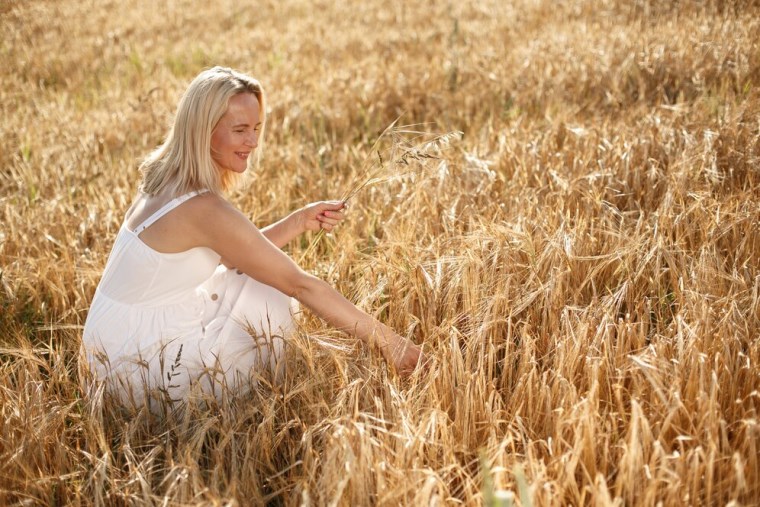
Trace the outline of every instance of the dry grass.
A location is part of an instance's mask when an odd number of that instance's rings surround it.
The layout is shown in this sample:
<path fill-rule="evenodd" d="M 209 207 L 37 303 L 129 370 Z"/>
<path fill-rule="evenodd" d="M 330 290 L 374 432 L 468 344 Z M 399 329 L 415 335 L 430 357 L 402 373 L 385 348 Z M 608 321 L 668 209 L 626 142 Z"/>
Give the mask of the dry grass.
<path fill-rule="evenodd" d="M 10 0 L 0 5 L 0 109 L 0 408 L 0 504 L 164 504 L 469 505 L 483 502 L 485 472 L 496 488 L 517 491 L 516 464 L 523 468 L 534 505 L 757 504 L 760 500 L 760 68 L 760 8 L 755 1 L 593 1 L 366 2 L 347 8 L 341 2 L 263 1 L 246 8 L 228 0 L 213 8 L 187 1 L 55 2 Z M 362 167 L 378 134 L 402 113 L 405 123 L 435 122 L 434 131 L 463 131 L 464 138 L 422 169 L 355 194 L 350 222 L 309 250 L 309 236 L 289 249 L 308 269 L 336 284 L 349 298 L 423 345 L 435 361 L 427 374 L 402 383 L 372 353 L 309 317 L 289 347 L 284 383 L 211 409 L 196 407 L 186 420 L 125 413 L 97 397 L 82 399 L 76 376 L 81 325 L 120 220 L 137 187 L 137 161 L 159 141 L 181 90 L 198 71 L 213 64 L 231 65 L 261 78 L 269 93 L 271 109 L 263 168 L 232 199 L 261 225 L 308 201 L 341 195 L 363 181 Z"/>

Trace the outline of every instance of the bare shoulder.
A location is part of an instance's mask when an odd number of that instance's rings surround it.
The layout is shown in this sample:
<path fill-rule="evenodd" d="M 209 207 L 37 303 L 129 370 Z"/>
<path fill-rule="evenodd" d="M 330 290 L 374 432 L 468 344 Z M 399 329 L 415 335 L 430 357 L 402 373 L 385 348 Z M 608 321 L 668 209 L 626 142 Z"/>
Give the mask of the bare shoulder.
<path fill-rule="evenodd" d="M 185 203 L 184 217 L 189 226 L 193 227 L 201 237 L 209 238 L 215 236 L 219 233 L 229 228 L 233 224 L 239 224 L 241 220 L 247 221 L 247 218 L 234 206 L 221 196 L 209 192 L 196 196 Z"/>
<path fill-rule="evenodd" d="M 231 214 L 239 214 L 239 211 L 223 197 L 213 193 L 209 192 L 194 197 L 188 200 L 184 205 L 184 213 L 189 220 L 194 221 L 199 221 L 203 224 L 208 224 L 208 218 L 229 216 Z"/>

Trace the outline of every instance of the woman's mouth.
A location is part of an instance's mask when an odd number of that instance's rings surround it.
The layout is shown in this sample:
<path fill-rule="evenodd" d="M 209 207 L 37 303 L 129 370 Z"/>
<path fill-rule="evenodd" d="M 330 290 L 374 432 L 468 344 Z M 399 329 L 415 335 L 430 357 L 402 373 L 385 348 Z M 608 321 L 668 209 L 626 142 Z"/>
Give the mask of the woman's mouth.
<path fill-rule="evenodd" d="M 250 153 L 251 152 L 235 152 L 236 155 L 240 158 L 244 160 L 247 159 Z"/>

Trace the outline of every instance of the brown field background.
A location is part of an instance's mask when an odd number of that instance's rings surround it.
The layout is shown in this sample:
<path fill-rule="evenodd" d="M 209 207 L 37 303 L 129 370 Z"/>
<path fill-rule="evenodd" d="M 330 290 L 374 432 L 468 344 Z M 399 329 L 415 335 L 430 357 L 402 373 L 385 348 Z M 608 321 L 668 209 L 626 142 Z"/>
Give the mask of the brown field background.
<path fill-rule="evenodd" d="M 568 1 L 355 2 L 290 0 L 251 2 L 2 1 L 0 11 L 0 504 L 491 505 L 493 491 L 513 491 L 522 505 L 758 505 L 760 496 L 760 8 L 754 1 Z M 180 93 L 200 70 L 220 63 L 248 72 L 262 80 L 269 97 L 268 135 L 260 169 L 229 197 L 261 227 L 310 201 L 340 197 L 363 181 L 376 157 L 370 147 L 394 119 L 428 132 L 463 132 L 429 159 L 387 160 L 377 174 L 396 177 L 361 189 L 351 200 L 350 219 L 330 236 L 305 238 L 287 248 L 303 267 L 335 284 L 348 298 L 421 345 L 434 360 L 427 372 L 402 381 L 375 353 L 307 315 L 288 348 L 285 381 L 212 408 L 194 407 L 185 419 L 128 413 L 100 398 L 84 398 L 77 382 L 77 351 L 87 309 L 121 219 L 137 189 L 139 160 L 162 139 Z"/>

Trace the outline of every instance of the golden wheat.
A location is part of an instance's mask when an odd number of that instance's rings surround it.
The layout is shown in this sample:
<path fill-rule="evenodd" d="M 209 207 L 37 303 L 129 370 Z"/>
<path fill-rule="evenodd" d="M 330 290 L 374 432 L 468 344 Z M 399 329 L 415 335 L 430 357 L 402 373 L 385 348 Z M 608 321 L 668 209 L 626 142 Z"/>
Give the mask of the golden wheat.
<path fill-rule="evenodd" d="M 0 502 L 4 504 L 477 505 L 513 495 L 521 505 L 758 504 L 760 488 L 760 6 L 754 1 L 551 2 L 544 0 L 429 2 L 266 1 L 247 6 L 227 0 L 209 5 L 193 1 L 11 2 L 0 4 L 0 109 Z M 287 349 L 285 378 L 278 384 L 265 376 L 258 391 L 214 405 L 191 404 L 183 418 L 116 407 L 100 392 L 82 394 L 77 375 L 81 326 L 120 220 L 136 189 L 138 161 L 161 140 L 180 92 L 197 71 L 217 63 L 239 68 L 260 78 L 269 94 L 267 141 L 261 169 L 230 198 L 261 226 L 312 200 L 353 196 L 349 222 L 317 241 L 307 236 L 287 249 L 304 267 L 331 282 L 357 304 L 422 345 L 433 360 L 427 371 L 402 382 L 371 351 L 306 314 Z M 386 171 L 401 155 L 377 157 L 377 138 L 401 114 L 415 129 L 464 134 L 420 171 Z"/>

